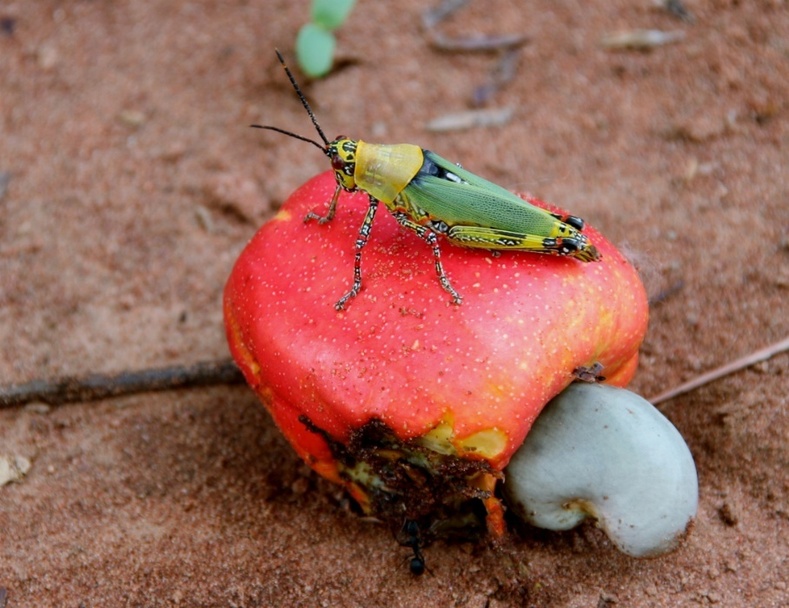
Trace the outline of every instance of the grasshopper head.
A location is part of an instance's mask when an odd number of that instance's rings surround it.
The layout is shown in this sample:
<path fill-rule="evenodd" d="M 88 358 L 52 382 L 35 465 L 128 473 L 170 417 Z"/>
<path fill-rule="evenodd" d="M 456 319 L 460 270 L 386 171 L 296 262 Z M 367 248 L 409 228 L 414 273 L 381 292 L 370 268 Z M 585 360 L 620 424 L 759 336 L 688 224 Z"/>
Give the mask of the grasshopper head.
<path fill-rule="evenodd" d="M 338 136 L 335 140 L 329 143 L 326 149 L 326 154 L 330 158 L 332 167 L 338 184 L 347 191 L 351 191 L 356 189 L 356 184 L 354 176 L 356 164 L 356 159 L 357 141 L 348 138 L 344 136 Z"/>

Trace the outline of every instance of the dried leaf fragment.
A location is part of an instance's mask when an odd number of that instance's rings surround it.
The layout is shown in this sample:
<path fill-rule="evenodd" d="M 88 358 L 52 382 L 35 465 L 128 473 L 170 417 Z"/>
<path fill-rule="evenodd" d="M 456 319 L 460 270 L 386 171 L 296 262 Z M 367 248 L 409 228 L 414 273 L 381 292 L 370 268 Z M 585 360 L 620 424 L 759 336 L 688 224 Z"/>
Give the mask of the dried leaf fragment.
<path fill-rule="evenodd" d="M 438 117 L 428 122 L 426 126 L 427 130 L 438 132 L 444 131 L 463 130 L 478 127 L 500 126 L 505 124 L 511 119 L 514 112 L 514 107 L 500 107 L 465 111 L 447 114 Z"/>
<path fill-rule="evenodd" d="M 24 457 L 17 455 L 0 455 L 0 487 L 12 482 L 21 480 L 31 468 L 31 461 Z"/>

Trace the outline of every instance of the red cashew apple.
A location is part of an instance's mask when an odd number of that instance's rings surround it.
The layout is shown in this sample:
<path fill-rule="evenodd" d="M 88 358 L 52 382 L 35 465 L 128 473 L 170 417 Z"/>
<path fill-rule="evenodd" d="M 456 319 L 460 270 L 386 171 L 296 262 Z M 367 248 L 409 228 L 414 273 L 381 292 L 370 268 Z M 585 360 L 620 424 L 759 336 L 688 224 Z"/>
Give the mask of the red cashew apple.
<path fill-rule="evenodd" d="M 574 380 L 574 370 L 602 364 L 607 383 L 625 387 L 634 373 L 649 314 L 645 292 L 636 271 L 615 247 L 589 226 L 584 231 L 602 254 L 602 262 L 586 263 L 570 258 L 521 252 L 493 253 L 442 244 L 442 259 L 449 279 L 465 300 L 456 307 L 437 281 L 431 249 L 416 235 L 400 227 L 381 205 L 362 259 L 363 290 L 339 313 L 333 305 L 351 286 L 356 237 L 368 204 L 365 193 L 342 193 L 334 220 L 324 225 L 303 221 L 309 211 L 323 212 L 336 184 L 332 172 L 325 172 L 301 186 L 249 242 L 234 267 L 224 292 L 224 311 L 229 348 L 248 381 L 299 455 L 320 475 L 345 487 L 365 511 L 398 527 L 405 519 L 418 521 L 425 534 L 444 537 L 459 529 L 479 530 L 484 522 L 495 535 L 503 532 L 502 508 L 495 492 L 496 483 L 544 405 Z M 538 200 L 527 198 L 534 205 L 550 207 Z"/>

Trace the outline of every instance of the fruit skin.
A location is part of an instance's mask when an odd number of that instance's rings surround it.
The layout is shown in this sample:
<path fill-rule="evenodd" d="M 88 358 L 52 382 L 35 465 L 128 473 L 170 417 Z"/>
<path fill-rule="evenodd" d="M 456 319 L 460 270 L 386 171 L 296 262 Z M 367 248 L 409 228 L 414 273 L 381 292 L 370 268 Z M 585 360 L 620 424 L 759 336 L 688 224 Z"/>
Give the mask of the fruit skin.
<path fill-rule="evenodd" d="M 636 370 L 639 346 L 647 328 L 648 306 L 643 286 L 633 266 L 591 226 L 583 229 L 604 257 L 601 262 L 584 264 L 573 259 L 519 252 L 503 252 L 498 258 L 486 251 L 463 249 L 442 242 L 443 264 L 454 286 L 465 297 L 462 306 L 452 306 L 435 278 L 431 249 L 417 236 L 399 227 L 391 214 L 379 212 L 363 256 L 363 290 L 339 313 L 333 304 L 351 286 L 355 238 L 368 205 L 366 195 L 342 193 L 334 220 L 324 225 L 302 221 L 310 210 L 321 212 L 336 186 L 331 171 L 309 180 L 292 195 L 272 220 L 265 224 L 242 251 L 225 288 L 224 309 L 229 348 L 248 381 L 299 455 L 319 474 L 348 488 L 366 511 L 377 513 L 382 507 L 371 495 L 391 489 L 377 470 L 370 480 L 357 470 L 368 451 L 341 455 L 346 446 L 374 442 L 382 427 L 389 432 L 381 441 L 394 466 L 408 469 L 401 479 L 415 476 L 411 469 L 424 461 L 424 449 L 480 464 L 479 474 L 462 472 L 472 489 L 464 492 L 485 499 L 489 510 L 498 508 L 491 502 L 493 480 L 517 450 L 543 406 L 573 380 L 573 369 L 601 363 L 607 383 L 625 387 Z M 540 201 L 527 197 L 530 203 L 555 209 Z M 365 429 L 366 443 L 357 434 Z M 371 422 L 378 429 L 368 434 Z"/>

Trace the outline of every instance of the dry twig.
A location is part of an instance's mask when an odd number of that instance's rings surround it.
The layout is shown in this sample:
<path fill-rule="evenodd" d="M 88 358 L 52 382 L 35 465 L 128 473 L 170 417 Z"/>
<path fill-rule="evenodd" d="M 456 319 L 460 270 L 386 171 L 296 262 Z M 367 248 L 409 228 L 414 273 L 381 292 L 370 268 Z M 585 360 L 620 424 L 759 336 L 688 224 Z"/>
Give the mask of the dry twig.
<path fill-rule="evenodd" d="M 789 337 L 760 350 L 701 375 L 689 381 L 649 399 L 652 404 L 656 405 L 709 383 L 759 362 L 769 359 L 775 355 L 789 350 Z"/>
<path fill-rule="evenodd" d="M 93 401 L 143 392 L 162 391 L 200 386 L 238 384 L 244 381 L 240 371 L 231 360 L 225 360 L 134 371 L 127 371 L 116 374 L 92 374 L 80 377 L 68 377 L 52 380 L 38 379 L 21 385 L 0 386 L 0 409 L 4 409 L 36 402 L 54 406 L 70 403 Z"/>

